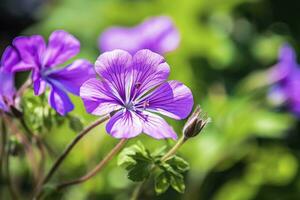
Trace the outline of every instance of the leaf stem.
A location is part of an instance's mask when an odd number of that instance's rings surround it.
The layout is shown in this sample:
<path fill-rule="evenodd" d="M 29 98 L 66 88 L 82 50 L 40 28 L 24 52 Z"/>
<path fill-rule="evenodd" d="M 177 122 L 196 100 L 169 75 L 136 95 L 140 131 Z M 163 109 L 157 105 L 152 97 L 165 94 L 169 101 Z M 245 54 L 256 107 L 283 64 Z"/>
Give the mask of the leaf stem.
<path fill-rule="evenodd" d="M 161 158 L 162 163 L 163 162 L 167 160 L 174 155 L 177 151 L 187 140 L 187 139 L 183 134 L 182 136 L 174 146 Z"/>
<path fill-rule="evenodd" d="M 89 132 L 94 128 L 104 122 L 110 118 L 110 115 L 108 114 L 97 120 L 80 132 L 69 144 L 64 150 L 62 153 L 56 160 L 47 174 L 37 186 L 36 188 L 36 192 L 34 196 L 35 196 L 37 200 L 41 195 L 42 190 L 42 186 L 46 184 L 51 178 L 55 172 L 56 171 L 67 156 L 77 143 Z"/>
<path fill-rule="evenodd" d="M 146 182 L 146 180 L 141 181 L 143 182 L 138 183 L 138 184 L 135 188 L 130 199 L 133 200 L 137 200 L 141 191 L 142 191 L 142 188 Z"/>
<path fill-rule="evenodd" d="M 10 157 L 9 153 L 10 147 L 10 142 L 8 142 L 6 156 L 6 167 L 5 171 L 7 178 L 7 183 L 8 189 L 10 193 L 13 200 L 18 200 L 19 198 L 19 196 L 17 190 L 14 185 L 12 181 L 10 170 Z"/>
<path fill-rule="evenodd" d="M 44 169 L 45 165 L 46 152 L 46 148 L 42 140 L 39 136 L 39 135 L 34 134 L 32 130 L 30 129 L 25 120 L 23 116 L 20 118 L 19 119 L 21 124 L 25 130 L 25 131 L 27 134 L 28 139 L 30 140 L 34 139 L 39 150 L 40 156 L 40 158 L 38 170 L 37 183 L 38 183 L 42 180 L 40 180 L 43 176 Z"/>
<path fill-rule="evenodd" d="M 3 164 L 5 156 L 5 149 L 7 137 L 6 128 L 3 120 L 0 122 L 2 122 L 1 125 L 1 141 L 0 156 L 0 176 L 1 178 L 3 174 L 2 169 Z"/>
<path fill-rule="evenodd" d="M 29 140 L 28 139 L 23 132 L 20 131 L 17 126 L 13 123 L 11 119 L 8 118 L 5 114 L 6 113 L 2 113 L 3 120 L 7 127 L 11 129 L 11 133 L 15 135 L 25 147 L 25 151 L 27 156 L 29 165 L 31 165 L 33 172 L 33 174 L 36 181 L 37 175 L 36 161 L 36 158 L 32 147 Z"/>
<path fill-rule="evenodd" d="M 77 184 L 79 184 L 88 180 L 94 176 L 100 171 L 101 171 L 106 164 L 119 152 L 127 141 L 129 139 L 121 139 L 117 145 L 100 161 L 98 165 L 85 175 L 77 179 L 65 182 L 58 185 L 57 188 L 58 190 Z"/>

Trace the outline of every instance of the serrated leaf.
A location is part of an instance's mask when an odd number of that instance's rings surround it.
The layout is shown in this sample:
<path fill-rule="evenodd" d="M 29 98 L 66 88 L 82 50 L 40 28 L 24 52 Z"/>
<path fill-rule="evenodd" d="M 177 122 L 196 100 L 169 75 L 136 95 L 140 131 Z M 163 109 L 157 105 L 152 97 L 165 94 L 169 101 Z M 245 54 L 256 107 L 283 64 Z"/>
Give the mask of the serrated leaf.
<path fill-rule="evenodd" d="M 128 178 L 133 181 L 138 182 L 138 181 L 142 181 L 149 177 L 150 173 L 151 165 L 151 163 L 144 161 L 140 161 L 135 164 L 131 165 L 130 165 L 125 169 L 128 170 Z"/>
<path fill-rule="evenodd" d="M 128 172 L 128 178 L 133 181 L 142 181 L 149 177 L 151 170 L 154 161 L 149 152 L 143 145 L 141 142 L 137 142 L 136 144 L 124 149 L 120 154 L 118 160 L 118 165 L 122 165 Z"/>
<path fill-rule="evenodd" d="M 170 178 L 170 182 L 173 189 L 174 189 L 180 193 L 184 193 L 185 189 L 185 185 L 183 176 L 180 174 L 178 175 L 172 174 Z"/>
<path fill-rule="evenodd" d="M 170 186 L 170 182 L 168 178 L 168 176 L 165 172 L 161 172 L 158 176 L 155 177 L 155 191 L 157 194 L 161 194 L 165 192 L 169 187 Z"/>
<path fill-rule="evenodd" d="M 180 176 L 180 174 L 181 176 L 180 171 L 176 171 L 176 167 L 175 170 L 171 165 L 167 163 L 164 163 L 160 166 L 163 170 L 164 171 L 171 175 Z"/>
<path fill-rule="evenodd" d="M 174 168 L 180 171 L 181 172 L 187 172 L 185 171 L 189 170 L 189 163 L 182 158 L 178 156 L 174 156 L 174 157 L 168 160 L 167 163 L 171 165 L 172 167 L 173 168 Z"/>
<path fill-rule="evenodd" d="M 135 164 L 137 162 L 134 160 L 152 160 L 151 156 L 149 154 L 140 141 L 138 141 L 137 144 L 131 146 L 126 148 L 119 154 L 118 159 L 118 165 L 126 168 L 129 165 Z"/>
<path fill-rule="evenodd" d="M 122 166 L 126 168 L 129 165 L 135 164 L 136 163 L 133 158 L 128 155 L 131 155 L 135 153 L 131 148 L 126 148 L 119 154 L 117 164 L 120 166 Z"/>

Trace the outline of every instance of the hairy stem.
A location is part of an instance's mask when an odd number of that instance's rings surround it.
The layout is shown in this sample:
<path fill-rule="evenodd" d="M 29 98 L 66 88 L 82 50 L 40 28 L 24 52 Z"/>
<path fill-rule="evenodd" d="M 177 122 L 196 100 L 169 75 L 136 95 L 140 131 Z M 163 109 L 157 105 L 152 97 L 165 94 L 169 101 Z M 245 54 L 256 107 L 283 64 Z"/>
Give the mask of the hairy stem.
<path fill-rule="evenodd" d="M 167 160 L 175 154 L 176 154 L 177 150 L 188 140 L 184 137 L 184 134 L 173 147 L 161 158 L 161 162 L 162 160 L 163 162 Z"/>
<path fill-rule="evenodd" d="M 12 124 L 12 120 L 8 118 L 5 114 L 2 114 L 3 121 L 4 121 L 6 126 L 9 128 L 10 128 L 12 135 L 13 133 L 24 146 L 29 165 L 31 165 L 31 166 L 35 180 L 37 179 L 38 173 L 37 174 L 38 169 L 36 167 L 36 158 L 33 150 L 29 140 L 28 139 L 18 128 L 13 122 Z"/>
<path fill-rule="evenodd" d="M 58 185 L 57 188 L 58 190 L 70 186 L 77 184 L 79 184 L 88 180 L 94 176 L 103 169 L 103 168 L 122 148 L 127 141 L 129 139 L 121 139 L 119 143 L 102 159 L 98 165 L 85 175 L 78 179 L 73 180 L 69 181 L 63 183 Z"/>
<path fill-rule="evenodd" d="M 41 182 L 40 178 L 41 179 L 42 178 L 45 164 L 46 152 L 46 148 L 42 140 L 38 135 L 34 134 L 32 130 L 30 129 L 25 120 L 24 117 L 22 117 L 18 119 L 20 119 L 20 122 L 24 129 L 27 134 L 27 136 L 29 139 L 30 140 L 34 139 L 39 150 L 40 156 L 40 158 L 38 170 L 37 183 Z"/>
<path fill-rule="evenodd" d="M 5 170 L 7 182 L 8 189 L 13 200 L 18 200 L 19 198 L 19 196 L 16 188 L 15 187 L 15 186 L 12 181 L 10 170 L 10 156 L 9 154 L 10 144 L 8 141 L 6 156 L 6 161 L 5 159 L 6 163 Z"/>
<path fill-rule="evenodd" d="M 56 160 L 52 166 L 49 171 L 39 184 L 37 185 L 36 190 L 35 197 L 38 198 L 40 197 L 41 193 L 42 186 L 46 184 L 51 178 L 55 172 L 56 171 L 67 156 L 77 143 L 89 132 L 94 128 L 104 122 L 110 118 L 110 115 L 106 115 L 101 118 L 97 120 L 80 132 L 69 144 L 64 150 L 62 153 Z"/>
<path fill-rule="evenodd" d="M 0 156 L 0 177 L 4 176 L 3 175 L 2 172 L 3 174 L 2 168 L 5 156 L 5 149 L 7 137 L 6 128 L 4 122 L 5 121 L 2 121 L 1 126 L 1 141 Z"/>
<path fill-rule="evenodd" d="M 130 200 L 138 200 L 139 195 L 142 190 L 143 187 L 146 182 L 146 180 L 143 181 L 139 183 L 138 184 L 135 188 L 131 196 Z"/>
<path fill-rule="evenodd" d="M 25 91 L 29 88 L 32 82 L 29 78 L 27 81 L 23 83 L 23 85 L 18 89 L 20 90 L 18 90 L 16 95 L 18 96 L 22 96 Z"/>

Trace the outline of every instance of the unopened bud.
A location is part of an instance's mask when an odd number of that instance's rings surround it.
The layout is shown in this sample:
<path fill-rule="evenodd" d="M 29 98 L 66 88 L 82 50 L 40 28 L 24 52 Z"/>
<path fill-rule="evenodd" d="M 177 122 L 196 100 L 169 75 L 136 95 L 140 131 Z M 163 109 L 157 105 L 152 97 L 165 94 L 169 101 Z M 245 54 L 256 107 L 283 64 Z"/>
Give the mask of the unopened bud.
<path fill-rule="evenodd" d="M 199 105 L 198 105 L 194 111 L 188 119 L 183 129 L 183 133 L 185 137 L 185 138 L 189 138 L 197 136 L 202 130 L 206 125 L 208 123 L 212 120 L 204 114 L 203 113 Z"/>

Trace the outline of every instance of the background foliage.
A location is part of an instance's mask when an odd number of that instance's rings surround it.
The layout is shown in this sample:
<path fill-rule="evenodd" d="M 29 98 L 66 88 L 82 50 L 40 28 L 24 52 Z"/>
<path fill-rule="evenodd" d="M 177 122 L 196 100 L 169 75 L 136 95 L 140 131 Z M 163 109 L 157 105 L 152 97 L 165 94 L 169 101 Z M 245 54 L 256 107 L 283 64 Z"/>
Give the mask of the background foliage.
<path fill-rule="evenodd" d="M 142 199 L 177 200 L 251 200 L 255 199 L 266 200 L 297 200 L 300 196 L 300 151 L 299 120 L 282 108 L 278 107 L 268 100 L 268 87 L 255 88 L 264 84 L 267 74 L 257 73 L 269 68 L 276 62 L 278 49 L 283 42 L 288 41 L 299 50 L 300 36 L 299 11 L 300 3 L 295 0 L 282 1 L 278 0 L 171 0 L 50 0 L 46 1 L 30 0 L 1 0 L 1 49 L 11 42 L 13 37 L 20 34 L 41 34 L 47 37 L 53 30 L 63 29 L 72 33 L 81 41 L 81 52 L 79 56 L 94 62 L 100 52 L 97 47 L 98 36 L 106 28 L 113 25 L 134 26 L 147 17 L 159 15 L 168 15 L 172 17 L 181 34 L 182 39 L 179 48 L 174 52 L 168 54 L 166 58 L 171 67 L 171 79 L 177 79 L 192 88 L 196 100 L 213 120 L 202 134 L 184 145 L 178 153 L 190 163 L 190 171 L 185 175 L 186 191 L 183 195 L 169 188 L 165 194 L 156 196 L 153 187 L 153 183 L 148 183 L 141 196 Z M 129 199 L 136 184 L 127 179 L 126 171 L 117 165 L 116 158 L 103 172 L 87 182 L 70 188 L 52 199 L 89 199 L 120 200 Z M 30 102 L 40 100 L 32 95 L 32 90 L 26 93 L 26 105 L 25 110 L 29 110 L 28 122 L 34 121 L 43 108 L 48 118 L 37 127 L 32 127 L 41 134 L 58 154 L 81 127 L 77 121 L 81 121 L 86 125 L 95 118 L 85 112 L 82 102 L 78 97 L 71 97 L 77 108 L 70 114 L 71 124 L 62 119 L 51 120 L 51 111 L 43 107 L 30 107 Z M 68 179 L 77 177 L 93 167 L 117 141 L 106 134 L 102 125 L 86 137 L 74 150 L 63 165 L 56 176 Z M 20 152 L 12 160 L 13 177 L 21 187 L 24 198 L 29 195 L 28 190 L 32 186 L 26 177 L 31 176 L 26 160 Z M 173 141 L 157 141 L 146 136 L 141 136 L 136 139 L 131 140 L 129 145 L 134 144 L 139 140 L 149 149 L 154 149 L 166 144 L 171 146 Z M 3 182 L 0 182 L 0 199 L 8 199 L 7 189 Z M 170 120 L 179 135 L 183 124 Z M 18 81 L 22 80 L 26 74 L 18 74 Z M 51 157 L 47 162 L 47 168 L 52 162 Z"/>

